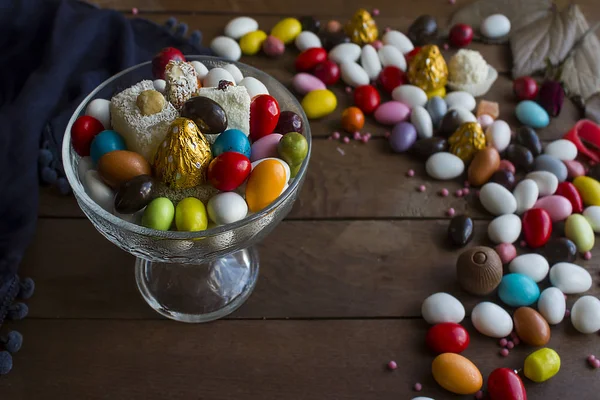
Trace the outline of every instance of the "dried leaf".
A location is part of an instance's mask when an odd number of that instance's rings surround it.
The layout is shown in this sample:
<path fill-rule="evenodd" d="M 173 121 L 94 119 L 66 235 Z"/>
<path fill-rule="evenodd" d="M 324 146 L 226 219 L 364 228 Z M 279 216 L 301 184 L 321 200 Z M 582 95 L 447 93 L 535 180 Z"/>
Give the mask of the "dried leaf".
<path fill-rule="evenodd" d="M 551 14 L 520 30 L 518 35 L 511 37 L 511 48 L 513 56 L 513 76 L 517 77 L 534 74 L 547 68 L 547 62 L 557 66 L 566 56 L 577 39 L 574 7 L 570 7 L 562 12 L 553 11 Z"/>
<path fill-rule="evenodd" d="M 570 96 L 579 95 L 585 101 L 593 95 L 600 92 L 600 42 L 596 34 L 593 32 L 586 36 L 583 42 L 577 46 L 573 52 L 565 62 L 562 67 L 563 72 L 561 79 L 567 92 Z M 575 16 L 574 21 L 576 32 L 578 38 L 585 34 L 589 30 L 589 26 L 584 16 L 581 12 L 578 6 L 573 6 Z"/>
<path fill-rule="evenodd" d="M 552 9 L 552 0 L 478 0 L 471 4 L 462 8 L 453 14 L 449 26 L 453 26 L 457 23 L 464 23 L 470 25 L 475 28 L 478 28 L 483 20 L 490 15 L 498 13 L 504 14 L 511 22 L 511 35 L 522 28 L 548 15 Z"/>

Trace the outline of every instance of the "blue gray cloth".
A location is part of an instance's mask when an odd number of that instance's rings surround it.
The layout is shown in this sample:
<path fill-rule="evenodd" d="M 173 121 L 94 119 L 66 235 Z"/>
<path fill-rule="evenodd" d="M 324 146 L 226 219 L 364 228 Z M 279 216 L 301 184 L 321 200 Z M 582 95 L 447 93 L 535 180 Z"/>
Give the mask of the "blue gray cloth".
<path fill-rule="evenodd" d="M 60 148 L 65 127 L 76 107 L 89 92 L 106 79 L 124 69 L 151 59 L 162 47 L 177 47 L 185 54 L 210 54 L 209 50 L 200 47 L 201 36 L 198 30 L 185 39 L 187 27 L 171 19 L 165 27 L 143 19 L 128 19 L 120 13 L 72 0 L 0 0 L 0 328 L 5 317 L 22 318 L 28 313 L 25 304 L 13 302 L 18 295 L 25 299 L 33 293 L 33 280 L 19 280 L 17 273 L 20 261 L 33 235 L 37 219 L 39 178 L 45 184 L 56 185 L 61 192 L 68 193 L 70 189 L 64 175 L 60 158 Z M 0 336 L 0 374 L 7 372 L 13 364 L 7 350 L 17 348 L 14 335 Z"/>

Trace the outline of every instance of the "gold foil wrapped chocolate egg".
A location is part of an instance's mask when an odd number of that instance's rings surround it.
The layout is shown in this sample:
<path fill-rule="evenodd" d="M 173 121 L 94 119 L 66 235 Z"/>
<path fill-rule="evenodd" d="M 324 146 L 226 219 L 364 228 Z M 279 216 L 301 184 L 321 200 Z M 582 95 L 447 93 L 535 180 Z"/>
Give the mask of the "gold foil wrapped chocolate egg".
<path fill-rule="evenodd" d="M 172 188 L 179 189 L 194 187 L 205 182 L 207 169 L 212 157 L 211 149 L 209 143 L 192 120 L 180 117 L 173 121 L 165 138 L 159 146 L 154 157 L 153 168 L 156 178 Z"/>
<path fill-rule="evenodd" d="M 411 59 L 408 70 L 408 78 L 411 84 L 418 86 L 427 92 L 438 90 L 446 85 L 448 78 L 448 67 L 437 45 L 426 45 Z"/>
<path fill-rule="evenodd" d="M 464 161 L 467 162 L 471 161 L 477 151 L 484 149 L 486 146 L 486 137 L 479 123 L 475 122 L 468 122 L 462 124 L 450 137 L 448 140 L 450 147 L 450 152 L 460 158 Z"/>
<path fill-rule="evenodd" d="M 378 36 L 378 29 L 374 20 L 368 11 L 364 9 L 359 9 L 354 15 L 350 21 L 346 24 L 345 29 L 346 34 L 350 37 L 351 41 L 359 45 L 369 44 L 375 41 Z"/>

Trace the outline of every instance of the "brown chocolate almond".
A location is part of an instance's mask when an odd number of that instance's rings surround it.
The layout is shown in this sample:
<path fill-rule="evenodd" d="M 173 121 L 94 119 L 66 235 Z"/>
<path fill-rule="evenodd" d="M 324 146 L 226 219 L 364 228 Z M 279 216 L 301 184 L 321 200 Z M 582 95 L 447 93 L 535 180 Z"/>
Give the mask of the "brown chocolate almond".
<path fill-rule="evenodd" d="M 115 189 L 119 188 L 121 184 L 126 182 L 139 175 L 151 175 L 151 167 L 144 157 L 137 153 L 125 150 L 117 150 L 104 154 L 98 161 L 97 169 L 99 174 L 108 185 Z"/>

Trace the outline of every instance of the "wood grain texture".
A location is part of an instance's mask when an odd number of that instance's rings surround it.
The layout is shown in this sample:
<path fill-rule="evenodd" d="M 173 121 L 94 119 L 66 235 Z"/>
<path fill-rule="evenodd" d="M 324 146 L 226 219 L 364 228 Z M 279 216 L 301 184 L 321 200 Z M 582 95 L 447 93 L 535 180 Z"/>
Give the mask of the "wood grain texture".
<path fill-rule="evenodd" d="M 305 318 L 420 317 L 421 302 L 430 294 L 441 291 L 449 292 L 461 300 L 468 311 L 483 298 L 471 296 L 462 291 L 456 282 L 455 263 L 460 252 L 446 243 L 447 221 L 441 220 L 413 221 L 285 221 L 260 245 L 261 273 L 253 296 L 231 317 L 236 318 Z M 22 266 L 22 275 L 33 277 L 37 284 L 36 296 L 29 301 L 32 316 L 40 318 L 130 318 L 137 319 L 160 318 L 143 301 L 137 292 L 133 272 L 134 258 L 107 241 L 85 220 L 41 220 L 33 245 L 29 248 Z M 597 283 L 600 249 L 595 249 L 591 261 L 577 260 L 578 264 L 586 266 Z M 481 244 L 488 245 L 485 220 L 476 223 L 476 235 L 471 245 Z M 589 294 L 600 295 L 600 288 L 594 284 Z M 499 301 L 493 294 L 486 299 Z M 577 296 L 569 296 L 570 304 Z"/>
<path fill-rule="evenodd" d="M 178 324 L 168 321 L 29 320 L 18 324 L 26 339 L 11 375 L 0 380 L 0 390 L 3 399 L 17 400 L 80 399 L 92 400 L 109 399 L 145 400 L 150 399 L 208 399 L 212 400 L 253 399 L 319 400 L 323 398 L 373 400 L 409 399 L 421 395 L 438 399 L 473 399 L 473 396 L 456 396 L 444 391 L 434 381 L 429 371 L 433 357 L 423 344 L 428 326 L 422 320 L 292 321 L 224 321 L 203 325 Z M 588 367 L 585 359 L 597 341 L 597 335 L 578 335 L 567 323 L 553 329 L 550 344 L 562 357 L 561 371 L 544 385 L 525 381 L 529 399 L 595 399 L 600 388 L 597 372 Z M 464 354 L 480 368 L 485 379 L 494 368 L 504 367 L 520 369 L 526 356 L 536 349 L 523 345 L 516 347 L 507 358 L 500 357 L 496 340 L 477 335 L 468 322 L 464 325 L 472 335 L 471 344 Z M 393 358 L 400 368 L 392 372 L 385 369 L 385 364 Z M 415 382 L 423 383 L 423 391 L 418 393 L 411 390 Z"/>

